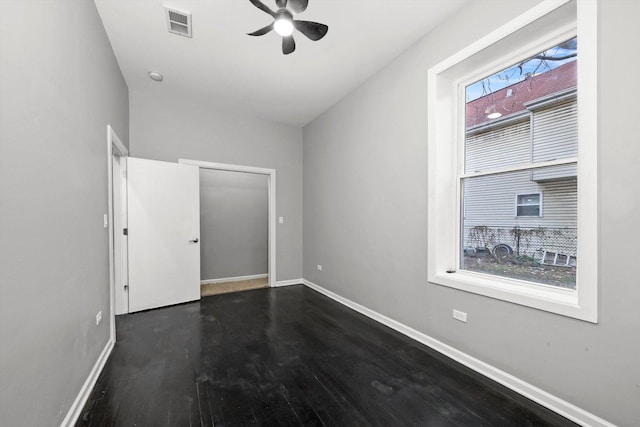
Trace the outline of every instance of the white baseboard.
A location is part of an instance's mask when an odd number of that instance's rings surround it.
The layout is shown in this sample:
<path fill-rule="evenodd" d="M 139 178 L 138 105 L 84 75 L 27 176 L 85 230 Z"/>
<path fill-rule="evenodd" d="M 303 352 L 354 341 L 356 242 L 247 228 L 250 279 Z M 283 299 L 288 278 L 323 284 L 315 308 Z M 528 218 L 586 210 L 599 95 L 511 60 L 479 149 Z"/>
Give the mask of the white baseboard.
<path fill-rule="evenodd" d="M 70 427 L 75 425 L 81 413 L 106 362 L 114 346 L 114 341 L 110 338 L 101 353 L 74 401 L 62 422 L 60 426 L 63 427 Z"/>
<path fill-rule="evenodd" d="M 433 349 L 489 378 L 580 425 L 587 426 L 615 427 L 615 425 L 566 401 L 497 368 L 410 327 L 350 300 L 305 279 L 304 284 L 310 288 L 368 317 L 393 329 Z"/>
<path fill-rule="evenodd" d="M 225 278 L 213 279 L 201 280 L 200 284 L 202 285 L 209 284 L 213 284 L 229 282 L 233 282 L 258 279 L 267 278 L 269 274 L 257 274 L 259 275 L 240 276 Z"/>
<path fill-rule="evenodd" d="M 279 287 L 295 285 L 304 284 L 304 279 L 293 279 L 289 280 L 278 281 L 271 287 Z"/>

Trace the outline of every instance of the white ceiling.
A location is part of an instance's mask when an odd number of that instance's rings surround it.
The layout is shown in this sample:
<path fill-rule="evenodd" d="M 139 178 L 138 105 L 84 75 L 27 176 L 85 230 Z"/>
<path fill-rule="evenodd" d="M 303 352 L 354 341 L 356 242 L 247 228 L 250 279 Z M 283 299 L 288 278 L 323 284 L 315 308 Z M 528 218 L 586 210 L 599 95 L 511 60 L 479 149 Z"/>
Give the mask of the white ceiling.
<path fill-rule="evenodd" d="M 310 0 L 308 9 L 295 18 L 325 23 L 329 26 L 329 33 L 320 41 L 312 42 L 299 33 L 294 34 L 297 46 L 293 54 L 286 56 L 281 53 L 281 39 L 275 32 L 259 37 L 251 37 L 246 34 L 270 24 L 272 18 L 252 5 L 248 0 L 94 0 L 129 88 L 132 92 L 155 93 L 169 97 L 186 97 L 216 108 L 260 118 L 300 126 L 306 124 L 334 104 L 470 0 Z M 163 6 L 192 13 L 193 39 L 168 33 Z M 164 74 L 164 81 L 158 84 L 147 77 L 149 70 Z M 275 0 L 263 0 L 270 8 L 275 9 Z"/>

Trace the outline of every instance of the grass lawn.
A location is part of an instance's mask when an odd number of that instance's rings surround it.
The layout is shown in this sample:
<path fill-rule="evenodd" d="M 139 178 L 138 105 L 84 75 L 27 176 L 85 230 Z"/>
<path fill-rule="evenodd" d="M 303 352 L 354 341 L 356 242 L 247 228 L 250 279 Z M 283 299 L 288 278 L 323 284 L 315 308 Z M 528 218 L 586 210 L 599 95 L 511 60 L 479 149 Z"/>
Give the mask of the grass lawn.
<path fill-rule="evenodd" d="M 489 254 L 485 256 L 464 256 L 464 269 L 466 270 L 522 280 L 572 289 L 576 288 L 576 268 L 547 265 L 543 265 L 535 262 L 524 262 L 514 258 L 509 259 L 500 262 L 495 258 Z"/>

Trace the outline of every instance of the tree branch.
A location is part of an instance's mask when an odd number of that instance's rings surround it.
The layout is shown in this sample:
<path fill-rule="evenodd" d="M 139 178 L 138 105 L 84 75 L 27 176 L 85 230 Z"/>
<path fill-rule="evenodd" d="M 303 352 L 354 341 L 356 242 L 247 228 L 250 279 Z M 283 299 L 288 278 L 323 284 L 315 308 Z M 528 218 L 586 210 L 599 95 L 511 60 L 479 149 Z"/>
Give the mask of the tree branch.
<path fill-rule="evenodd" d="M 559 61 L 569 59 L 575 57 L 577 57 L 577 53 L 571 53 L 573 54 L 569 54 L 562 56 L 547 56 L 543 54 L 534 56 L 525 61 L 526 62 L 533 59 L 545 60 L 554 61 Z"/>

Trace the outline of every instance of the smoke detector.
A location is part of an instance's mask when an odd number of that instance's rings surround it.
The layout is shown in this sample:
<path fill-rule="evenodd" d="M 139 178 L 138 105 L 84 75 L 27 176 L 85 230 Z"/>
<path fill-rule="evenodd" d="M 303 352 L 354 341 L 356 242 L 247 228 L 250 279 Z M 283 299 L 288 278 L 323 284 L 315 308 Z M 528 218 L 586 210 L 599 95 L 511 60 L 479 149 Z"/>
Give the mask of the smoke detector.
<path fill-rule="evenodd" d="M 149 77 L 153 80 L 158 82 L 162 82 L 163 78 L 163 76 L 161 73 L 150 71 L 148 74 Z"/>
<path fill-rule="evenodd" d="M 191 38 L 192 37 L 191 16 L 191 12 L 184 12 L 169 8 L 165 6 L 165 14 L 167 21 L 167 27 L 169 32 L 175 34 Z"/>

